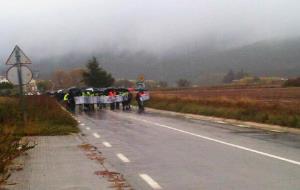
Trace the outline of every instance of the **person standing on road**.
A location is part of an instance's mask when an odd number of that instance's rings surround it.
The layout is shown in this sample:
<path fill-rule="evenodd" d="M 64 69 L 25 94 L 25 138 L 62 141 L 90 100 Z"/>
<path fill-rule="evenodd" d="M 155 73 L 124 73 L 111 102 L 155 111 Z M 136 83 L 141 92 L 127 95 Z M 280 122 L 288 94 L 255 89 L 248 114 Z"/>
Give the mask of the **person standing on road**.
<path fill-rule="evenodd" d="M 115 95 L 113 91 L 111 89 L 108 94 L 108 95 L 111 101 L 112 100 L 113 100 Z M 111 102 L 110 105 L 110 109 L 113 110 L 115 109 L 115 102 Z"/>
<path fill-rule="evenodd" d="M 65 94 L 63 98 L 65 106 L 65 107 L 68 111 L 70 106 L 69 103 L 69 96 L 70 96 L 68 92 L 66 93 Z"/>
<path fill-rule="evenodd" d="M 75 100 L 74 95 L 75 97 L 74 93 L 71 93 L 70 91 L 68 98 L 69 106 L 69 110 L 74 113 L 75 111 Z"/>
<path fill-rule="evenodd" d="M 142 97 L 143 91 L 141 90 L 140 89 L 136 95 L 136 100 L 138 104 L 138 112 L 140 113 L 144 112 L 144 107 Z"/>
<path fill-rule="evenodd" d="M 115 107 L 118 111 L 120 108 L 120 103 L 121 102 L 117 101 L 115 103 Z M 120 92 L 116 90 L 114 92 L 115 97 L 116 97 L 121 94 L 120 93 Z"/>
<path fill-rule="evenodd" d="M 89 109 L 88 102 L 87 104 L 87 100 L 86 96 L 87 98 L 87 93 L 84 89 L 82 92 L 82 96 L 84 97 L 84 105 L 83 110 L 86 111 Z"/>
<path fill-rule="evenodd" d="M 126 105 L 127 103 L 127 110 L 131 110 L 131 104 L 132 98 L 133 96 L 131 91 L 128 92 L 128 97 L 127 101 Z"/>
<path fill-rule="evenodd" d="M 124 103 L 125 103 L 125 110 L 130 111 L 131 109 L 131 105 L 132 95 L 133 97 L 132 93 L 133 89 L 132 88 L 128 88 L 128 91 L 126 93 L 126 97 L 127 95 L 126 100 Z"/>

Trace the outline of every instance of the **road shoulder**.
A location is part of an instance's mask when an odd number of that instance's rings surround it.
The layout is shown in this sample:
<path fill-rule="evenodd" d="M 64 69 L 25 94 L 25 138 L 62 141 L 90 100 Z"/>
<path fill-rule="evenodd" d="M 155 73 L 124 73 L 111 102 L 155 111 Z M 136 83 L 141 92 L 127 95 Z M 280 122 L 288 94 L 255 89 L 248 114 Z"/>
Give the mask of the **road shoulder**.
<path fill-rule="evenodd" d="M 295 134 L 300 134 L 300 129 L 293 128 L 274 125 L 264 124 L 260 123 L 243 121 L 239 120 L 222 118 L 207 116 L 192 114 L 182 113 L 155 109 L 146 107 L 147 111 L 147 112 L 152 113 L 164 114 L 165 115 L 179 117 L 183 118 L 207 121 L 219 123 L 228 124 L 238 127 L 244 127 L 260 129 L 269 131 L 278 132 L 285 132 Z"/>
<path fill-rule="evenodd" d="M 104 171 L 105 169 L 101 165 L 94 161 L 89 159 L 85 154 L 85 152 L 78 147 L 82 144 L 77 135 L 71 135 L 67 136 L 54 136 L 34 137 L 33 140 L 37 142 L 38 145 L 27 153 L 18 158 L 15 165 L 19 166 L 19 171 L 13 172 L 4 189 L 11 190 L 37 190 L 41 189 L 46 190 L 61 189 L 63 190 L 72 189 L 91 190 L 96 188 L 99 189 L 111 189 L 109 184 L 106 179 L 95 174 L 96 171 Z"/>

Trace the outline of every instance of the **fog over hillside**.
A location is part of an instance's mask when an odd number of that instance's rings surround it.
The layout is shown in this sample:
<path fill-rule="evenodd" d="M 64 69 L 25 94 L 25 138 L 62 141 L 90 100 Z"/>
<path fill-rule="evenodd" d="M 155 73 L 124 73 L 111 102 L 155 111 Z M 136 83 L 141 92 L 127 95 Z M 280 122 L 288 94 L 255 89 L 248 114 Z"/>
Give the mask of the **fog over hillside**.
<path fill-rule="evenodd" d="M 238 70 L 243 69 L 248 72 L 258 75 L 297 76 L 300 72 L 299 64 L 300 37 L 300 16 L 299 12 L 300 2 L 295 0 L 255 0 L 251 1 L 235 0 L 166 0 L 162 1 L 156 0 L 149 1 L 143 0 L 116 0 L 112 1 L 102 0 L 66 0 L 62 1 L 54 0 L 36 1 L 38 0 L 16 1 L 3 0 L 0 7 L 1 36 L 0 41 L 0 60 L 3 64 L 16 43 L 21 46 L 34 63 L 34 69 L 40 72 L 42 77 L 49 77 L 52 71 L 60 68 L 69 69 L 83 66 L 90 57 L 96 56 L 101 64 L 117 78 L 135 78 L 139 73 L 144 73 L 148 79 L 164 80 L 173 82 L 180 78 L 187 78 L 192 80 L 196 83 L 216 83 L 230 69 Z M 1 63 L 1 71 L 8 68 Z"/>

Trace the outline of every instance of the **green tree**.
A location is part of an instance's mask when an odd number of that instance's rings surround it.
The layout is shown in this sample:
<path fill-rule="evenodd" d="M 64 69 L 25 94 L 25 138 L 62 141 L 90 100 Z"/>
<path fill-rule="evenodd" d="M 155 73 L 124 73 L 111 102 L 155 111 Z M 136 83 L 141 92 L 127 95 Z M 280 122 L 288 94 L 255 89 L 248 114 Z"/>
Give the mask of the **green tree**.
<path fill-rule="evenodd" d="M 89 60 L 86 66 L 87 68 L 88 69 L 83 72 L 83 80 L 86 85 L 92 87 L 108 87 L 113 85 L 114 81 L 114 79 L 111 74 L 107 72 L 101 67 L 100 67 L 98 62 L 96 58 L 94 57 L 90 60 Z"/>
<path fill-rule="evenodd" d="M 231 70 L 224 76 L 223 81 L 223 83 L 231 83 L 235 78 L 235 73 Z"/>
<path fill-rule="evenodd" d="M 289 87 L 300 87 L 300 77 L 292 79 L 288 79 L 284 84 L 284 86 Z"/>
<path fill-rule="evenodd" d="M 190 87 L 191 86 L 191 82 L 189 80 L 183 79 L 178 79 L 180 80 L 176 81 L 178 87 Z"/>
<path fill-rule="evenodd" d="M 249 74 L 243 71 L 245 70 L 241 69 L 240 71 L 235 74 L 235 78 L 233 79 L 238 80 L 243 79 L 245 77 L 249 76 Z"/>
<path fill-rule="evenodd" d="M 158 84 L 160 88 L 167 88 L 168 87 L 168 83 L 165 81 L 159 81 Z"/>
<path fill-rule="evenodd" d="M 12 83 L 8 82 L 1 82 L 0 85 L 0 96 L 7 96 L 12 94 L 12 90 L 14 87 Z"/>
<path fill-rule="evenodd" d="M 5 89 L 13 89 L 13 84 L 9 82 L 1 82 L 0 85 L 0 90 Z"/>

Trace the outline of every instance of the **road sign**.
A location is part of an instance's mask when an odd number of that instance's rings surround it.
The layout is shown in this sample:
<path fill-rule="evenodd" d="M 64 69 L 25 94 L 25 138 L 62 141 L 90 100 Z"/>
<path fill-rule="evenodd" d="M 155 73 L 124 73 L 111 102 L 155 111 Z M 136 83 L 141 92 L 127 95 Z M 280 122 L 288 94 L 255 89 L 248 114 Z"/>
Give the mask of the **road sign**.
<path fill-rule="evenodd" d="M 140 90 L 141 90 L 145 89 L 145 85 L 146 86 L 144 82 L 145 80 L 145 78 L 143 74 L 140 74 L 138 77 L 138 79 L 136 83 L 136 88 Z"/>
<path fill-rule="evenodd" d="M 17 63 L 24 64 L 31 64 L 31 61 L 20 48 L 16 45 L 14 49 L 10 55 L 7 61 L 6 62 L 7 65 L 13 65 Z M 19 61 L 17 60 L 18 58 L 19 60 Z"/>
<path fill-rule="evenodd" d="M 138 81 L 144 82 L 145 78 L 143 74 L 141 74 L 140 76 L 139 74 Z"/>
<path fill-rule="evenodd" d="M 7 80 L 8 80 L 12 83 L 16 85 L 20 85 L 20 82 L 18 81 L 21 81 L 22 85 L 28 84 L 32 79 L 33 76 L 31 71 L 27 66 L 23 65 L 20 66 L 21 76 L 22 80 L 19 80 L 18 66 L 12 66 L 12 67 L 8 69 L 7 74 Z"/>
<path fill-rule="evenodd" d="M 136 82 L 136 88 L 138 89 L 142 89 L 140 90 L 145 89 L 145 83 L 140 81 Z"/>

